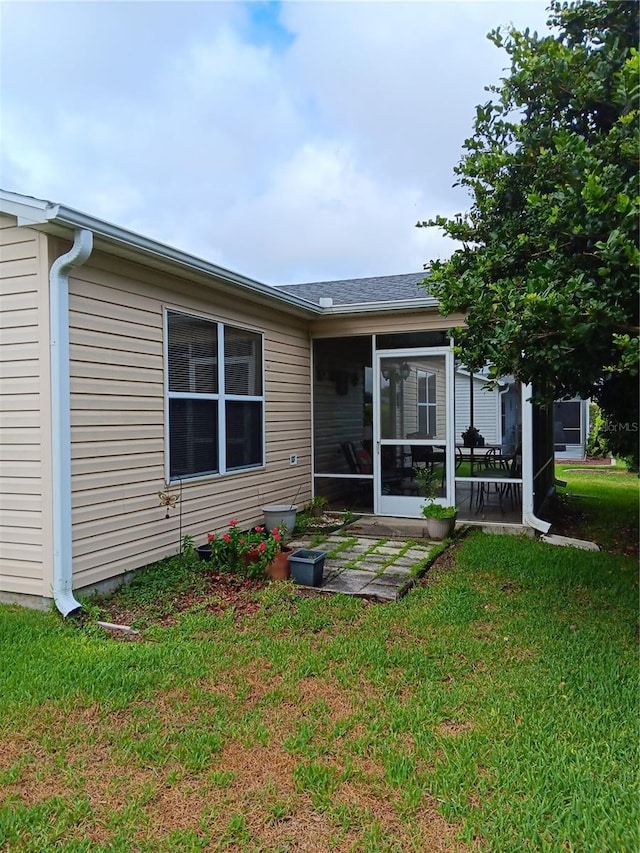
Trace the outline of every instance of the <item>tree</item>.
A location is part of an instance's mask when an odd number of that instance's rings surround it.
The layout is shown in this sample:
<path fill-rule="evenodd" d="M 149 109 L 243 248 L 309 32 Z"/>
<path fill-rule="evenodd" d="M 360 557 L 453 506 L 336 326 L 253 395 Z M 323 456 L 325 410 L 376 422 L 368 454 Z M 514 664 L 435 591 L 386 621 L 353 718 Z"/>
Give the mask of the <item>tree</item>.
<path fill-rule="evenodd" d="M 597 399 L 609 422 L 611 442 L 617 452 L 638 456 L 638 211 L 638 157 L 640 142 L 638 107 L 640 58 L 636 49 L 639 27 L 639 3 L 579 0 L 571 4 L 554 2 L 549 6 L 551 34 L 543 37 L 509 28 L 506 35 L 495 29 L 488 37 L 511 56 L 510 75 L 490 88 L 491 100 L 475 109 L 474 135 L 465 141 L 461 160 L 455 169 L 457 184 L 469 188 L 472 209 L 451 219 L 439 216 L 418 226 L 439 226 L 462 244 L 449 260 L 432 262 L 426 286 L 439 300 L 442 314 L 465 311 L 467 326 L 455 333 L 462 357 L 471 368 L 490 363 L 495 375 L 511 374 L 534 385 L 536 401 L 545 402 L 576 394 Z"/>

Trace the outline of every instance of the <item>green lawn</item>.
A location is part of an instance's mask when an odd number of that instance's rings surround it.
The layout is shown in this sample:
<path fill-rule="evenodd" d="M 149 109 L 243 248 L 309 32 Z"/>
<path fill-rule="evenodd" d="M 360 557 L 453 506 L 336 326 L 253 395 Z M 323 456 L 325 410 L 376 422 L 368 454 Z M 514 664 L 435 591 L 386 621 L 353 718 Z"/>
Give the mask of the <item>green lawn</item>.
<path fill-rule="evenodd" d="M 397 604 L 373 605 L 353 599 L 300 597 L 287 583 L 246 593 L 252 608 L 195 606 L 170 626 L 147 628 L 136 643 L 104 637 L 89 620 L 80 626 L 51 615 L 0 606 L 0 792 L 0 849 L 8 851 L 345 851 L 631 851 L 639 849 L 637 685 L 637 569 L 635 560 L 622 554 L 581 552 L 514 537 L 473 533 L 443 559 L 422 585 Z M 580 492 L 607 514 L 601 530 L 615 543 L 615 525 L 637 517 L 637 479 L 627 474 L 570 474 L 569 491 Z M 172 595 L 166 570 L 129 593 L 148 614 L 161 613 L 148 590 Z M 580 511 L 587 526 L 590 507 Z"/>

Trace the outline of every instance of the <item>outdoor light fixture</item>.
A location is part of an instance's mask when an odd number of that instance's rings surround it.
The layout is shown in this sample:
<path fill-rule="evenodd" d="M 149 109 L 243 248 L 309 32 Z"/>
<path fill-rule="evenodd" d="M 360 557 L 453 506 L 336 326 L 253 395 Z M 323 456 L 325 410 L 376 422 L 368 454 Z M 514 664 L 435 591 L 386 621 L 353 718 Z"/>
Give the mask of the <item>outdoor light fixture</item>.
<path fill-rule="evenodd" d="M 411 366 L 405 361 L 398 367 L 394 366 L 390 368 L 382 368 L 382 375 L 385 380 L 395 379 L 397 382 L 398 378 L 405 382 L 411 374 Z"/>

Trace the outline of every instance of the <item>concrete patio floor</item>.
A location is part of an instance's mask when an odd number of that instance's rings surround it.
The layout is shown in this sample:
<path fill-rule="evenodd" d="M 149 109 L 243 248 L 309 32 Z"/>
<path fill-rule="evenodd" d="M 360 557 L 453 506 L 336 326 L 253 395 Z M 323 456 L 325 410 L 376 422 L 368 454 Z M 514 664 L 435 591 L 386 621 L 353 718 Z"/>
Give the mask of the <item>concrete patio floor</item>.
<path fill-rule="evenodd" d="M 396 525 L 385 523 L 377 526 L 357 523 L 330 534 L 322 541 L 316 545 L 317 538 L 301 537 L 289 543 L 290 547 L 324 551 L 326 555 L 321 587 L 303 587 L 321 594 L 340 593 L 385 602 L 398 600 L 410 589 L 425 570 L 430 556 L 438 544 L 421 539 L 424 525 L 411 529 L 412 521 L 402 519 L 410 526 L 399 531 Z"/>

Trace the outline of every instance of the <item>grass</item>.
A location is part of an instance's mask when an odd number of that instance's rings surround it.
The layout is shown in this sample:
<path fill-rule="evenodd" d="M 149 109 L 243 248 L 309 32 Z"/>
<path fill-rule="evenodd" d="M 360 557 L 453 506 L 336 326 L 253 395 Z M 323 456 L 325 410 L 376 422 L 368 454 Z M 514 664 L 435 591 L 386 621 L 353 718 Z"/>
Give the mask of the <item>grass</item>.
<path fill-rule="evenodd" d="M 583 529 L 590 525 L 611 548 L 600 553 L 576 551 L 509 536 L 469 535 L 401 602 L 380 606 L 345 597 L 305 598 L 287 583 L 242 590 L 252 609 L 222 601 L 214 608 L 195 605 L 166 624 L 161 620 L 179 589 L 196 592 L 204 580 L 185 564 L 163 563 L 120 595 L 122 608 L 137 612 L 145 630 L 137 643 L 102 636 L 89 619 L 80 625 L 10 606 L 0 608 L 2 660 L 0 671 L 0 850 L 15 851 L 265 851 L 514 851 L 636 851 L 639 847 L 637 685 L 637 571 L 635 559 L 616 553 L 616 528 L 637 516 L 637 479 L 626 475 L 569 473 L 569 492 L 578 492 Z M 607 518 L 589 521 L 594 506 Z"/>

